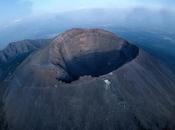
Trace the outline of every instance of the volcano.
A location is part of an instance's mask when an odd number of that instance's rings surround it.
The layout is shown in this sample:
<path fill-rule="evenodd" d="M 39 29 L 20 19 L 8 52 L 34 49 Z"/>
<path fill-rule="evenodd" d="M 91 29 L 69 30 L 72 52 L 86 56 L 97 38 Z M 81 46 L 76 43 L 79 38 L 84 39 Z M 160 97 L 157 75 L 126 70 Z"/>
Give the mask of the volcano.
<path fill-rule="evenodd" d="M 13 130 L 74 130 L 132 130 L 156 130 L 175 129 L 175 76 L 168 67 L 153 56 L 136 46 L 108 31 L 100 29 L 80 29 L 78 28 L 69 30 L 46 42 L 42 46 L 41 42 L 37 43 L 42 47 L 26 51 L 27 55 L 21 59 L 15 67 L 3 77 L 1 82 L 6 85 L 6 89 L 4 93 L 3 102 L 3 107 L 4 113 L 3 118 L 7 123 L 8 129 Z M 18 59 L 17 55 L 11 57 Z M 13 65 L 13 59 L 9 62 Z M 8 62 L 7 57 L 5 62 Z"/>

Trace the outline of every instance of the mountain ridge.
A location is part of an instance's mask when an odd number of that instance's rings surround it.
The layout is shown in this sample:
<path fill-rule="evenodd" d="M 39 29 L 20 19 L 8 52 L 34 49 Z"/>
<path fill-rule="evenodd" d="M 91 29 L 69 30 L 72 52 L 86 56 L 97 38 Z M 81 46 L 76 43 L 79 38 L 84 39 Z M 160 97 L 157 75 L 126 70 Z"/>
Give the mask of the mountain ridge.
<path fill-rule="evenodd" d="M 51 40 L 49 39 L 40 39 L 36 40 L 24 40 L 16 42 L 13 42 L 9 44 L 6 48 L 0 51 L 0 80 L 5 79 L 5 78 L 9 73 L 13 72 L 13 68 L 14 69 L 29 55 L 34 51 L 38 51 L 37 50 L 42 48 L 46 46 Z"/>

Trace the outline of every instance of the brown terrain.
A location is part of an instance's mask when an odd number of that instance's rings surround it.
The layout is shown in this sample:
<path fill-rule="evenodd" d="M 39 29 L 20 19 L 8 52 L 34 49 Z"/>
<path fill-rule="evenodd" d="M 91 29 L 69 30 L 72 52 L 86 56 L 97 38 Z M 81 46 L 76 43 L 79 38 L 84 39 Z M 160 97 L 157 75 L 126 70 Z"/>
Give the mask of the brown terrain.
<path fill-rule="evenodd" d="M 3 91 L 2 104 L 0 107 L 0 122 L 4 129 L 17 130 L 170 130 L 175 130 L 175 75 L 163 64 L 153 56 L 126 41 L 110 32 L 99 29 L 71 29 L 59 35 L 51 41 L 43 40 L 43 45 L 38 41 L 38 47 L 32 45 L 25 51 L 24 47 L 20 50 L 20 55 L 27 54 L 22 58 L 18 58 L 19 55 L 6 52 L 9 57 L 14 57 L 15 61 L 4 57 L 3 50 L 0 54 L 3 60 L 0 60 L 1 66 L 4 66 L 4 60 L 12 65 L 15 64 L 5 75 L 4 69 L 0 70 L 1 84 Z M 29 46 L 27 41 L 24 45 Z"/>

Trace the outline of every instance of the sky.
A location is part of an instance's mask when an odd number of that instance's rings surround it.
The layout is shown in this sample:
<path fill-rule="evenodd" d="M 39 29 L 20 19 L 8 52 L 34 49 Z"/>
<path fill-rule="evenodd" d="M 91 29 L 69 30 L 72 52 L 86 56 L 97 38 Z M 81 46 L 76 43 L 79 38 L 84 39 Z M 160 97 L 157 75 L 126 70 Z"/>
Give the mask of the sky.
<path fill-rule="evenodd" d="M 129 8 L 129 7 L 138 6 L 154 8 L 167 8 L 169 9 L 174 8 L 175 4 L 175 0 L 0 0 L 0 26 L 5 24 L 12 23 L 16 23 L 20 22 L 23 18 L 31 16 L 43 15 L 43 14 L 59 12 L 64 12 L 74 10 L 82 9 L 87 8 L 85 9 L 92 8 L 120 8 L 124 7 Z"/>

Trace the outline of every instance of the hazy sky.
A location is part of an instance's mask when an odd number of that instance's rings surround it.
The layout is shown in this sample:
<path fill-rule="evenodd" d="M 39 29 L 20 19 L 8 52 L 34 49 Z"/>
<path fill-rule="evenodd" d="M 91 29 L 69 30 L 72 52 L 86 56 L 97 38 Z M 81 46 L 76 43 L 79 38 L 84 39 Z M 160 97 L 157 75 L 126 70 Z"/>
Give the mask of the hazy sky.
<path fill-rule="evenodd" d="M 21 21 L 22 18 L 29 16 L 38 15 L 47 13 L 60 12 L 73 10 L 85 8 L 106 8 L 127 7 L 127 8 L 135 6 L 142 6 L 154 8 L 158 8 L 162 7 L 167 8 L 173 8 L 175 4 L 175 0 L 0 0 L 0 25 L 12 22 L 16 23 L 17 22 Z"/>

